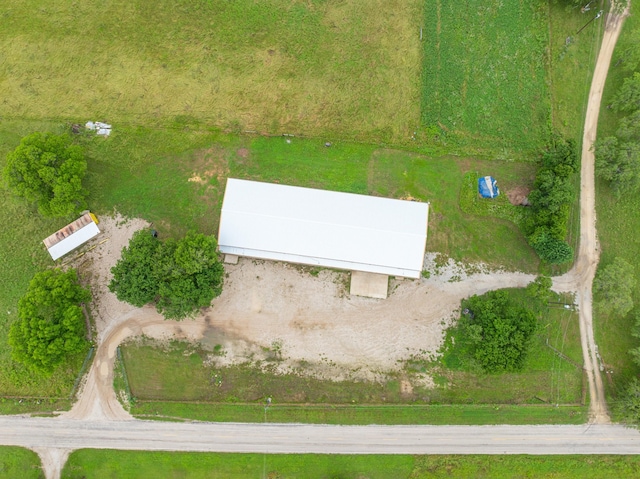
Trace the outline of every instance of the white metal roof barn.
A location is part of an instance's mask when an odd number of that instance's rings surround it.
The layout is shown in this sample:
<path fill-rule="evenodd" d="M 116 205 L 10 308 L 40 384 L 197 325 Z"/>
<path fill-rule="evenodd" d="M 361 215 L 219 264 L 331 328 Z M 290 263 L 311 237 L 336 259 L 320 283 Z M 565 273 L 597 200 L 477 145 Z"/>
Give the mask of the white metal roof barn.
<path fill-rule="evenodd" d="M 225 254 L 258 258 L 413 278 L 419 278 L 422 269 L 425 253 L 429 203 L 424 203 L 321 190 L 228 178 L 222 209 L 218 242 L 220 251 Z"/>

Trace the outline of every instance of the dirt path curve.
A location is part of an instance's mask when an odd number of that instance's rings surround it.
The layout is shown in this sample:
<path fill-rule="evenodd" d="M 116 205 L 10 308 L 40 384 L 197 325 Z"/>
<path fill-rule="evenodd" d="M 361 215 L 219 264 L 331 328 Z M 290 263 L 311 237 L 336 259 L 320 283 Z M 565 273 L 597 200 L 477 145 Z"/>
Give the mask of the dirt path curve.
<path fill-rule="evenodd" d="M 581 167 L 580 226 L 580 244 L 577 260 L 570 272 L 554 281 L 557 290 L 576 291 L 579 308 L 580 330 L 585 369 L 588 377 L 590 397 L 590 421 L 597 423 L 609 423 L 610 419 L 607 409 L 604 389 L 593 331 L 593 320 L 592 285 L 598 264 L 600 251 L 597 238 L 595 196 L 595 162 L 592 146 L 596 139 L 598 120 L 603 92 L 614 48 L 622 28 L 623 22 L 629 11 L 629 7 L 621 14 L 607 14 L 605 32 L 596 64 L 589 95 L 583 137 Z"/>

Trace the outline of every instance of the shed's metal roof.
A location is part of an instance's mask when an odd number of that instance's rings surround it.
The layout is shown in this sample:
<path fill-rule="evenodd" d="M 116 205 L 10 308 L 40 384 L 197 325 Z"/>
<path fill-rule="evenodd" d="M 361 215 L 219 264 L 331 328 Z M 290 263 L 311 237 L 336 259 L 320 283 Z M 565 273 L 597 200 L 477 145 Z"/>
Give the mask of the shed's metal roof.
<path fill-rule="evenodd" d="M 54 261 L 85 243 L 100 233 L 99 228 L 93 220 L 90 213 L 86 214 L 48 237 L 43 241 L 49 253 Z"/>
<path fill-rule="evenodd" d="M 428 211 L 428 203 L 399 200 L 228 178 L 221 215 L 218 244 L 220 251 L 229 254 L 400 276 L 418 278 L 422 269 L 426 242 Z"/>

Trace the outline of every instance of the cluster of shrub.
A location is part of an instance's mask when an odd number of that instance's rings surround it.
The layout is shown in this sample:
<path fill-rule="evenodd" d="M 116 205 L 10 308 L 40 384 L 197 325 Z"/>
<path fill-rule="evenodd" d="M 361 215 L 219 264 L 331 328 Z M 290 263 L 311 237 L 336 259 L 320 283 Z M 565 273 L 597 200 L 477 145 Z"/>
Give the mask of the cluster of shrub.
<path fill-rule="evenodd" d="M 479 369 L 487 373 L 501 373 L 521 370 L 524 366 L 539 324 L 537 315 L 553 294 L 550 289 L 552 284 L 551 278 L 541 276 L 527 286 L 525 299 L 508 290 L 498 290 L 489 292 L 481 296 L 475 295 L 462 302 L 463 313 L 457 325 L 452 328 L 444 346 L 445 351 L 444 362 L 449 366 L 472 370 Z"/>
<path fill-rule="evenodd" d="M 171 238 L 163 242 L 148 230 L 142 230 L 135 233 L 128 246 L 123 249 L 121 258 L 111 270 L 113 277 L 108 288 L 117 295 L 118 299 L 139 307 L 154 302 L 157 310 L 167 319 L 177 320 L 192 316 L 201 308 L 209 306 L 214 297 L 218 296 L 222 290 L 224 271 L 217 252 L 217 242 L 214 237 L 191 232 L 179 241 Z"/>
<path fill-rule="evenodd" d="M 566 140 L 558 135 L 553 135 L 550 143 L 541 156 L 541 164 L 537 174 L 533 191 L 529 194 L 530 212 L 524 223 L 525 233 L 529 243 L 541 259 L 550 264 L 560 264 L 572 261 L 573 257 L 573 249 L 565 240 L 567 232 L 570 209 L 575 197 L 575 190 L 571 178 L 573 174 L 577 172 L 579 165 L 575 144 L 572 140 Z"/>

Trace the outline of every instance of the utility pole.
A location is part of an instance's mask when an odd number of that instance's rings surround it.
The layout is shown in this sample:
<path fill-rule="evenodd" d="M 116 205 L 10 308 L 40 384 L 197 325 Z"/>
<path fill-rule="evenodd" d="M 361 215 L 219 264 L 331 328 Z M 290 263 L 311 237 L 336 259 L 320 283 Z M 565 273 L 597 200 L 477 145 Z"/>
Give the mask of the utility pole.
<path fill-rule="evenodd" d="M 594 17 L 590 20 L 582 27 L 576 32 L 576 36 L 578 34 L 592 22 L 597 19 L 600 18 L 603 13 L 603 10 L 600 10 L 596 15 L 595 17 Z"/>

